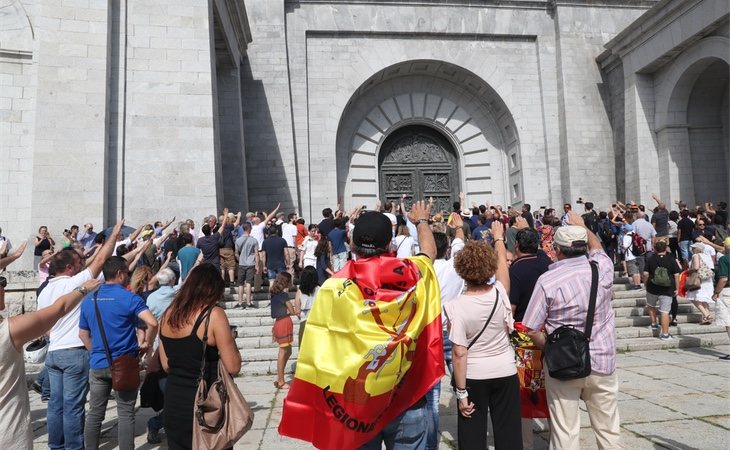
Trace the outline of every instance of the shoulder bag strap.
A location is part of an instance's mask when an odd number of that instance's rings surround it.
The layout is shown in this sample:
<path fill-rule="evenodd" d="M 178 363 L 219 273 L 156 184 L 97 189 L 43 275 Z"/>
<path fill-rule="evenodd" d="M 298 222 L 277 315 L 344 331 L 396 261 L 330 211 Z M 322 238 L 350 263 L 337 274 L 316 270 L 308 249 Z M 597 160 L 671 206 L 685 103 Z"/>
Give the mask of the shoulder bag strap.
<path fill-rule="evenodd" d="M 467 347 L 467 351 L 471 348 L 484 332 L 491 320 L 496 310 L 497 305 L 499 301 L 499 290 L 494 285 L 494 289 L 496 289 L 496 297 L 494 305 L 492 310 L 484 326 L 481 330 L 476 336 L 469 344 Z"/>
<path fill-rule="evenodd" d="M 205 324 L 203 340 L 203 352 L 201 360 L 201 365 L 200 372 L 198 380 L 198 383 L 204 379 L 204 374 L 206 362 L 206 354 L 208 343 L 208 333 L 210 318 L 214 305 L 209 308 L 207 312 L 207 316 L 205 319 Z"/>
<path fill-rule="evenodd" d="M 591 338 L 592 328 L 594 320 L 595 308 L 596 301 L 597 297 L 598 281 L 598 270 L 597 263 L 591 261 L 590 264 L 592 275 L 591 288 L 589 304 L 588 308 L 586 325 L 584 335 L 590 340 Z"/>
<path fill-rule="evenodd" d="M 97 322 L 102 340 L 108 362 L 110 370 L 113 363 L 105 332 L 101 318 L 101 315 L 98 306 L 98 300 L 97 298 L 99 290 L 95 291 L 93 296 L 93 300 Z"/>

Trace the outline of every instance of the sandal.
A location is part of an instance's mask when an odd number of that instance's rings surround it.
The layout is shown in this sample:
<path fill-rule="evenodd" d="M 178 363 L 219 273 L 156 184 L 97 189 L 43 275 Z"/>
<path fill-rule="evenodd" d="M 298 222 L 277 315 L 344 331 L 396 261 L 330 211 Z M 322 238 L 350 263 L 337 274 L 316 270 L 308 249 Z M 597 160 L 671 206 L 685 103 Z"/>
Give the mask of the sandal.
<path fill-rule="evenodd" d="M 285 390 L 290 388 L 289 384 L 285 382 L 281 383 L 280 383 L 277 381 L 272 382 L 277 389 L 281 389 Z"/>
<path fill-rule="evenodd" d="M 710 316 L 703 316 L 702 321 L 698 324 L 703 325 L 709 325 L 713 322 L 712 321 Z"/>

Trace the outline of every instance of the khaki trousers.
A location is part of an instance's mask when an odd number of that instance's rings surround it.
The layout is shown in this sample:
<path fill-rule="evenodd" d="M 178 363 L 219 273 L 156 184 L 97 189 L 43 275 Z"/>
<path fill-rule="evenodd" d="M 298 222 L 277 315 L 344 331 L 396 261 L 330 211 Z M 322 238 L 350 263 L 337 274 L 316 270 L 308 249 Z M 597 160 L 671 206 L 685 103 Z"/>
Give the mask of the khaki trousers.
<path fill-rule="evenodd" d="M 294 264 L 296 260 L 296 249 L 293 247 L 286 247 L 284 251 L 286 270 L 289 273 L 294 277 Z"/>
<path fill-rule="evenodd" d="M 596 436 L 597 444 L 599 449 L 617 449 L 622 448 L 620 442 L 620 424 L 617 399 L 618 389 L 618 380 L 615 372 L 611 375 L 593 374 L 585 378 L 573 380 L 558 380 L 551 377 L 545 367 L 546 377 L 545 381 L 550 418 L 551 433 L 550 438 L 550 449 L 559 450 L 580 450 L 580 413 L 579 404 L 581 399 L 585 402 L 590 420 L 591 426 Z"/>

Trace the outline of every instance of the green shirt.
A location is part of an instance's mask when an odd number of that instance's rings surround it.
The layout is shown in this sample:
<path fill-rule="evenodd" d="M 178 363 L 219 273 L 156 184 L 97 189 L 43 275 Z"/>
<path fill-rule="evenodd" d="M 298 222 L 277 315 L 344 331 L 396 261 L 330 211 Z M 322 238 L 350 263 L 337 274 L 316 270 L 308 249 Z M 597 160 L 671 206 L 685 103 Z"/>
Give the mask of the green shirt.
<path fill-rule="evenodd" d="M 715 274 L 716 274 L 716 281 L 719 281 L 720 278 L 730 278 L 730 254 L 726 254 L 721 257 L 717 263 Z M 730 287 L 729 285 L 725 287 Z"/>

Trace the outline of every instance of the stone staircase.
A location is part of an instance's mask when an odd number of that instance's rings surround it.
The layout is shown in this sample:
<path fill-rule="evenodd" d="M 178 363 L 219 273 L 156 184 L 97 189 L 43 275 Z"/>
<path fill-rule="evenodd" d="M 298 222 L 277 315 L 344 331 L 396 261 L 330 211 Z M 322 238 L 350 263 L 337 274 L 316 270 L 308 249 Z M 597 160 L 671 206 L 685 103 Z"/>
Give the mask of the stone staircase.
<path fill-rule="evenodd" d="M 650 322 L 645 310 L 645 290 L 628 291 L 628 279 L 616 277 L 613 296 L 613 306 L 616 317 L 617 337 L 617 347 L 619 352 L 675 348 L 706 347 L 730 343 L 728 336 L 723 327 L 712 325 L 699 325 L 702 316 L 693 305 L 687 301 L 680 300 L 676 326 L 670 327 L 670 333 L 674 336 L 674 340 L 664 341 L 658 340 L 658 333 L 648 328 Z M 268 294 L 264 285 L 263 292 L 254 293 L 254 301 L 258 308 L 254 309 L 234 309 L 237 297 L 234 289 L 228 289 L 220 306 L 225 308 L 231 325 L 237 327 L 238 337 L 236 341 L 241 352 L 243 363 L 242 372 L 243 376 L 274 374 L 276 370 L 277 345 L 272 342 L 271 331 L 274 321 L 270 316 Z M 298 330 L 298 319 L 294 317 L 294 340 L 293 353 L 287 365 L 287 371 L 293 372 L 298 352 L 297 338 Z M 290 297 L 294 298 L 295 290 L 291 290 Z"/>
<path fill-rule="evenodd" d="M 617 347 L 619 352 L 625 352 L 674 348 L 707 347 L 730 343 L 728 336 L 723 327 L 712 325 L 699 325 L 702 316 L 690 302 L 680 300 L 676 326 L 670 327 L 670 333 L 674 336 L 674 340 L 664 341 L 659 340 L 657 332 L 648 328 L 650 322 L 645 310 L 645 290 L 628 291 L 628 279 L 616 277 L 613 296 L 613 306 L 616 317 L 617 337 Z M 240 309 L 235 308 L 237 296 L 235 288 L 227 289 L 220 304 L 226 311 L 231 325 L 236 327 L 238 335 L 236 342 L 241 352 L 243 363 L 241 372 L 243 376 L 276 374 L 277 345 L 272 342 L 271 331 L 274 321 L 270 316 L 270 304 L 267 286 L 262 286 L 262 292 L 252 294 L 257 308 Z M 294 317 L 294 343 L 292 355 L 287 365 L 287 372 L 293 373 L 298 353 L 298 319 Z M 28 374 L 34 374 L 40 369 L 40 365 L 27 364 L 26 369 Z M 295 294 L 295 288 L 289 292 L 292 301 Z"/>

